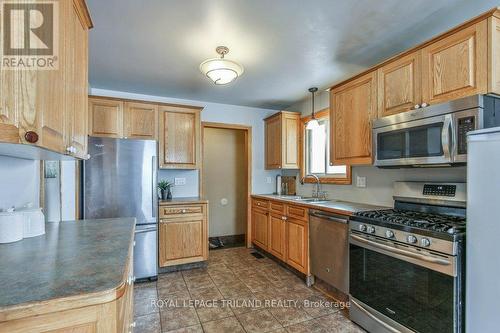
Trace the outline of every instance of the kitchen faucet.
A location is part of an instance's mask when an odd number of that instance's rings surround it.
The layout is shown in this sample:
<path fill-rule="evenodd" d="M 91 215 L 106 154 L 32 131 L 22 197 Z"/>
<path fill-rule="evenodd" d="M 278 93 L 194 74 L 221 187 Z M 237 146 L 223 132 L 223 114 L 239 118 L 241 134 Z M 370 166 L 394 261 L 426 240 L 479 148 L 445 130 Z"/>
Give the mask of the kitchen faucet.
<path fill-rule="evenodd" d="M 318 176 L 313 174 L 306 174 L 300 181 L 301 184 L 304 185 L 304 180 L 309 177 L 311 177 L 315 179 L 316 181 L 316 194 L 314 194 L 314 191 L 312 196 L 318 198 L 322 195 L 324 196 L 324 193 L 321 192 L 321 189 L 320 180 Z"/>

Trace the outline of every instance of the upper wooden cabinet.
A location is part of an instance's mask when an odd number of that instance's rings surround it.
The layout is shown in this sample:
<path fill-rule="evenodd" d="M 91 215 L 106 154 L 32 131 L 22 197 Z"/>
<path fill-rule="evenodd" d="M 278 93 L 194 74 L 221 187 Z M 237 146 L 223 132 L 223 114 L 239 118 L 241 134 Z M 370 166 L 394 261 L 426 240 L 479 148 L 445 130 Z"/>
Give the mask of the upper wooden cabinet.
<path fill-rule="evenodd" d="M 445 38 L 431 44 L 422 49 L 422 53 L 423 103 L 434 104 L 475 94 L 483 93 L 487 93 L 487 82 L 488 76 L 487 63 L 488 59 L 487 55 L 488 51 L 487 40 L 487 20 L 478 23 L 457 32 Z"/>
<path fill-rule="evenodd" d="M 157 105 L 145 103 L 129 102 L 125 102 L 124 109 L 123 125 L 124 137 L 136 139 L 147 139 L 154 140 L 157 138 L 158 124 L 158 109 Z"/>
<path fill-rule="evenodd" d="M 378 116 L 382 117 L 410 110 L 414 108 L 416 104 L 421 104 L 421 59 L 420 52 L 414 52 L 400 59 L 394 61 L 380 68 L 377 73 L 378 79 Z"/>
<path fill-rule="evenodd" d="M 300 155 L 299 151 L 300 147 L 300 114 L 296 112 L 290 112 L 282 111 L 265 119 L 265 145 L 266 149 L 265 156 L 265 163 L 266 169 L 296 169 L 300 168 Z"/>
<path fill-rule="evenodd" d="M 201 160 L 201 135 L 200 108 L 193 108 L 174 106 L 160 106 L 159 111 L 159 164 L 160 168 L 173 169 L 195 169 L 199 168 Z"/>
<path fill-rule="evenodd" d="M 84 0 L 59 1 L 58 34 L 54 37 L 58 39 L 58 54 L 50 59 L 57 59 L 56 68 L 31 69 L 21 68 L 2 68 L 0 75 L 0 142 L 18 143 L 34 145 L 48 149 L 52 151 L 77 157 L 87 157 L 86 146 L 87 128 L 84 120 L 86 120 L 88 86 L 87 82 L 88 62 L 88 29 L 93 26 Z M 23 31 L 21 27 L 11 27 L 12 30 Z M 22 20 L 17 23 L 22 24 Z"/>
<path fill-rule="evenodd" d="M 371 120 L 375 117 L 377 108 L 377 87 L 376 72 L 374 71 L 347 83 L 332 90 L 330 94 L 330 100 L 331 152 L 331 163 L 335 165 L 351 165 L 372 164 Z"/>
<path fill-rule="evenodd" d="M 124 102 L 120 100 L 100 98 L 89 98 L 89 135 L 94 136 L 118 138 L 123 137 L 123 116 Z"/>

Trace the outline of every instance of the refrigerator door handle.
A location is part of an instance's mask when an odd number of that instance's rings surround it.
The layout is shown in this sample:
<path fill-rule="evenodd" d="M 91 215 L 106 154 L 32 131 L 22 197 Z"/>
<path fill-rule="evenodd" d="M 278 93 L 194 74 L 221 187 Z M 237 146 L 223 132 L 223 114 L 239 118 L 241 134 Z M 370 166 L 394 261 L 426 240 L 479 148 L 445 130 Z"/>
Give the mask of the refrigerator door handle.
<path fill-rule="evenodd" d="M 157 187 L 157 160 L 156 156 L 152 156 L 152 207 L 152 217 L 156 219 L 157 215 L 157 204 L 158 200 Z"/>

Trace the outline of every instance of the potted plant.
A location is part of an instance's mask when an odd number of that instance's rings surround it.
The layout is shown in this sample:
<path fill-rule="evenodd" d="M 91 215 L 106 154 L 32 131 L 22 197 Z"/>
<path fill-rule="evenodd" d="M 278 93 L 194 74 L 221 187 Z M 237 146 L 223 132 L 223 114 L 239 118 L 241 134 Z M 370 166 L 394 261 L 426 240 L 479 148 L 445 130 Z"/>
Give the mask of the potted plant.
<path fill-rule="evenodd" d="M 161 197 L 162 200 L 165 200 L 172 199 L 171 186 L 174 185 L 170 182 L 166 180 L 161 180 L 158 184 L 158 188 L 160 189 Z"/>

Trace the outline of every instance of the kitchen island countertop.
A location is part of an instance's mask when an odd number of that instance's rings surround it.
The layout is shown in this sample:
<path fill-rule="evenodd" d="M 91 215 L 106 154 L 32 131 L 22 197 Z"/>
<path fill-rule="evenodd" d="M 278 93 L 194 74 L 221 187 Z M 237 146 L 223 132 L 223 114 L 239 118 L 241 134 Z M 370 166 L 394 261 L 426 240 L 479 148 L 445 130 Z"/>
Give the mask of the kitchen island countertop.
<path fill-rule="evenodd" d="M 117 290 L 126 282 L 128 265 L 132 256 L 135 225 L 135 218 L 113 218 L 115 219 L 81 220 L 46 224 L 46 234 L 9 244 L 0 244 L 0 284 L 0 319 L 6 317 L 10 311 L 34 307 L 38 305 L 43 306 L 51 302 L 65 300 L 69 302 L 82 297 L 89 299 L 93 296 L 116 298 Z"/>

